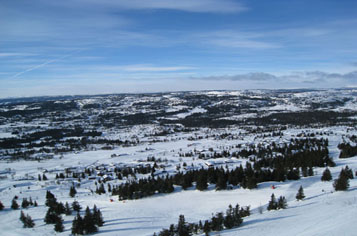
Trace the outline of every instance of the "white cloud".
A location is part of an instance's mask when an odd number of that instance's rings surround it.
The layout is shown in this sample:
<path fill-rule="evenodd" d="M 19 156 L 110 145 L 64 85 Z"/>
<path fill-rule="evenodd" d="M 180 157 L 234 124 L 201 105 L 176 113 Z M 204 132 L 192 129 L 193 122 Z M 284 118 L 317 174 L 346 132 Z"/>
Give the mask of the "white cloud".
<path fill-rule="evenodd" d="M 20 57 L 29 56 L 33 56 L 37 54 L 25 53 L 0 53 L 0 58 L 3 57 Z"/>
<path fill-rule="evenodd" d="M 157 9 L 176 10 L 192 12 L 197 12 L 220 13 L 230 13 L 243 11 L 248 9 L 242 4 L 232 0 L 122 0 L 118 1 L 106 0 L 99 1 L 95 0 L 76 0 L 73 2 L 78 2 L 82 4 L 91 4 L 95 5 L 100 4 L 100 7 L 107 7 L 116 8 L 117 10 L 124 9 L 142 10 L 149 9 Z"/>
<path fill-rule="evenodd" d="M 189 70 L 196 69 L 193 67 L 178 66 L 172 67 L 160 67 L 154 66 L 136 65 L 133 65 L 129 66 L 125 66 L 121 68 L 125 71 L 132 72 L 163 72 L 178 71 Z"/>

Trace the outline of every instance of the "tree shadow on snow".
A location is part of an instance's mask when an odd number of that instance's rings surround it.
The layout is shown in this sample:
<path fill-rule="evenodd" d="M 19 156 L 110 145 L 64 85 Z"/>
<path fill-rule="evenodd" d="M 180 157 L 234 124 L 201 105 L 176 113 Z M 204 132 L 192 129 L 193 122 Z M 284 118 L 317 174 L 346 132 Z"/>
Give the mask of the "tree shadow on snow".
<path fill-rule="evenodd" d="M 235 230 L 236 231 L 249 230 L 253 228 L 254 228 L 254 224 L 256 224 L 262 222 L 266 222 L 275 221 L 279 220 L 296 216 L 297 215 L 291 215 L 287 216 L 283 216 L 272 218 L 256 219 L 248 221 L 244 221 L 240 227 Z"/>

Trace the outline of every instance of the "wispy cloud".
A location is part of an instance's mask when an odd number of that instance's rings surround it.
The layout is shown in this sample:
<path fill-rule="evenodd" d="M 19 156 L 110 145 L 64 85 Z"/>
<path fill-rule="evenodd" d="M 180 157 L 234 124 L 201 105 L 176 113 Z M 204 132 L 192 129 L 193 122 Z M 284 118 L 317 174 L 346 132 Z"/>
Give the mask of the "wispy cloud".
<path fill-rule="evenodd" d="M 1 53 L 0 51 L 0 58 L 5 57 L 20 57 L 33 56 L 37 54 L 25 53 L 9 53 L 11 52 L 5 53 Z"/>
<path fill-rule="evenodd" d="M 152 9 L 158 9 L 175 10 L 191 12 L 197 12 L 220 13 L 230 13 L 244 11 L 248 9 L 243 4 L 236 1 L 230 0 L 179 0 L 181 1 L 173 0 L 122 0 L 118 1 L 106 0 L 99 1 L 93 0 L 76 0 L 73 2 L 78 2 L 82 4 L 88 4 L 99 5 L 99 3 L 101 7 L 109 7 L 119 9 L 131 9 L 135 10 Z"/>
<path fill-rule="evenodd" d="M 31 67 L 23 71 L 19 72 L 14 75 L 10 77 L 10 79 L 14 78 L 19 77 L 19 76 L 31 71 L 38 69 L 47 65 L 61 60 L 73 55 L 74 54 L 80 51 L 77 50 L 75 51 L 70 53 L 54 59 L 46 61 L 42 63 Z"/>
<path fill-rule="evenodd" d="M 121 67 L 124 71 L 133 72 L 168 72 L 173 71 L 171 72 L 179 71 L 183 71 L 195 69 L 194 67 L 177 66 L 171 67 L 161 67 L 155 66 L 137 65 L 130 65 L 132 66 L 127 66 Z"/>
<path fill-rule="evenodd" d="M 249 81 L 266 82 L 273 81 L 277 82 L 282 81 L 288 82 L 286 81 L 305 83 L 316 83 L 325 81 L 338 80 L 344 82 L 353 82 L 357 80 L 357 71 L 353 71 L 346 73 L 331 73 L 319 71 L 303 71 L 299 72 L 293 72 L 288 74 L 282 75 L 276 75 L 268 73 L 259 72 L 233 75 L 214 76 L 202 77 L 191 77 L 191 79 L 206 80 L 213 80 L 220 81 L 218 80 L 242 81 Z"/>

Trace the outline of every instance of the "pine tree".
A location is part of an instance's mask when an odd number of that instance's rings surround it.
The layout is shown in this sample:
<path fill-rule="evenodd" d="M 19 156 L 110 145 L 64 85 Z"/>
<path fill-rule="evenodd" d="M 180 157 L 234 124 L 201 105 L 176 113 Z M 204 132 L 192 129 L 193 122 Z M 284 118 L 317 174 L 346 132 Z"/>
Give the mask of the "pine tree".
<path fill-rule="evenodd" d="M 24 226 L 22 227 L 27 228 L 32 228 L 36 225 L 35 224 L 31 217 L 27 214 L 23 223 L 24 223 Z"/>
<path fill-rule="evenodd" d="M 49 180 L 48 179 L 46 175 L 44 173 L 42 176 L 42 180 L 45 181 Z"/>
<path fill-rule="evenodd" d="M 72 211 L 67 201 L 65 204 L 65 212 L 63 212 L 67 215 L 71 215 L 72 213 Z"/>
<path fill-rule="evenodd" d="M 0 200 L 0 211 L 4 209 L 4 206 L 2 202 Z"/>
<path fill-rule="evenodd" d="M 197 189 L 201 191 L 206 190 L 208 186 L 207 181 L 208 181 L 206 173 L 202 172 L 203 173 L 199 173 L 197 179 L 196 185 L 196 189 Z"/>
<path fill-rule="evenodd" d="M 207 220 L 206 220 L 203 227 L 203 232 L 204 232 L 206 236 L 208 236 L 211 231 L 211 226 L 209 221 Z"/>
<path fill-rule="evenodd" d="M 28 200 L 26 199 L 28 198 L 23 198 L 23 200 L 21 204 L 22 209 L 23 208 L 27 208 L 30 204 Z"/>
<path fill-rule="evenodd" d="M 22 223 L 26 223 L 25 222 L 26 217 L 23 211 L 21 210 L 20 214 L 20 218 L 19 218 Z"/>
<path fill-rule="evenodd" d="M 313 167 L 311 165 L 308 170 L 308 174 L 309 176 L 313 176 L 314 175 L 313 171 Z"/>
<path fill-rule="evenodd" d="M 287 202 L 284 196 L 280 196 L 278 200 L 277 207 L 279 209 L 286 209 L 287 207 Z"/>
<path fill-rule="evenodd" d="M 305 197 L 304 192 L 302 186 L 300 186 L 300 187 L 297 194 L 296 195 L 296 199 L 299 200 L 303 200 Z"/>
<path fill-rule="evenodd" d="M 354 177 L 353 178 L 353 173 L 351 169 L 350 170 L 348 166 L 346 166 L 344 170 L 344 174 L 346 175 L 348 179 L 353 179 Z"/>
<path fill-rule="evenodd" d="M 268 204 L 267 209 L 268 211 L 272 210 L 276 210 L 277 208 L 278 203 L 277 202 L 274 194 L 272 194 L 271 197 L 271 199 Z"/>
<path fill-rule="evenodd" d="M 77 211 L 77 215 L 72 222 L 72 228 L 71 230 L 73 235 L 77 235 L 79 234 L 83 235 L 84 231 L 83 224 L 83 220 L 79 213 Z"/>
<path fill-rule="evenodd" d="M 29 199 L 29 205 L 33 206 L 34 204 L 31 196 Z"/>
<path fill-rule="evenodd" d="M 321 181 L 328 181 L 332 180 L 332 176 L 330 170 L 327 168 L 326 168 L 323 173 L 322 178 L 321 176 Z"/>
<path fill-rule="evenodd" d="M 60 217 L 53 209 L 49 208 L 47 211 L 46 216 L 45 214 L 44 222 L 47 224 L 55 224 L 58 220 L 59 216 Z"/>
<path fill-rule="evenodd" d="M 334 187 L 336 191 L 344 191 L 348 189 L 349 187 L 349 180 L 348 175 L 344 172 L 346 171 L 342 169 L 339 175 L 339 178 L 334 181 L 333 186 Z"/>
<path fill-rule="evenodd" d="M 93 215 L 90 210 L 88 206 L 87 207 L 85 210 L 85 215 L 83 219 L 83 225 L 84 233 L 86 234 L 90 234 L 98 231 L 98 229 L 95 223 L 95 221 Z"/>
<path fill-rule="evenodd" d="M 177 231 L 179 236 L 188 236 L 190 235 L 189 232 L 187 225 L 185 221 L 184 215 L 180 215 L 179 218 L 179 219 L 177 227 Z"/>
<path fill-rule="evenodd" d="M 76 194 L 77 192 L 74 186 L 72 185 L 70 189 L 69 196 L 73 198 Z"/>
<path fill-rule="evenodd" d="M 104 222 L 101 211 L 98 209 L 97 209 L 96 205 L 94 205 L 93 210 L 93 217 L 96 225 L 100 227 L 104 225 L 105 222 Z"/>
<path fill-rule="evenodd" d="M 12 201 L 11 208 L 15 210 L 19 208 L 19 206 L 16 200 L 15 201 L 15 197 Z"/>
<path fill-rule="evenodd" d="M 61 216 L 59 216 L 56 221 L 55 223 L 54 230 L 57 232 L 62 232 L 64 231 L 63 220 Z"/>
<path fill-rule="evenodd" d="M 72 204 L 72 209 L 75 211 L 79 212 L 82 208 L 78 202 L 79 201 L 74 201 Z"/>
<path fill-rule="evenodd" d="M 38 205 L 37 201 L 35 199 L 34 203 L 34 207 L 37 207 Z"/>

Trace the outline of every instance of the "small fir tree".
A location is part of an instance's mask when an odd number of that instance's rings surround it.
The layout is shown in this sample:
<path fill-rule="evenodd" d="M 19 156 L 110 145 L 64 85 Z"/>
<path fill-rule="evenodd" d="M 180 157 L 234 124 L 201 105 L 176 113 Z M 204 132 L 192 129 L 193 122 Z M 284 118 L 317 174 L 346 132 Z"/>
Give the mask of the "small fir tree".
<path fill-rule="evenodd" d="M 36 225 L 35 224 L 31 217 L 27 214 L 24 221 L 24 226 L 22 227 L 27 228 L 32 228 Z"/>
<path fill-rule="evenodd" d="M 71 230 L 73 235 L 78 235 L 78 234 L 82 235 L 84 234 L 83 221 L 83 220 L 79 213 L 77 211 L 77 215 L 72 222 L 72 228 Z"/>
<path fill-rule="evenodd" d="M 19 208 L 19 206 L 16 200 L 15 201 L 15 197 L 12 201 L 11 208 L 15 210 Z"/>
<path fill-rule="evenodd" d="M 21 210 L 20 214 L 20 218 L 19 218 L 22 223 L 24 223 L 26 218 L 26 217 L 23 211 Z"/>
<path fill-rule="evenodd" d="M 46 175 L 44 173 L 42 176 L 42 180 L 45 181 L 49 180 L 48 179 Z"/>
<path fill-rule="evenodd" d="M 60 215 L 57 219 L 56 224 L 55 222 L 54 230 L 57 232 L 62 232 L 64 231 L 63 220 L 61 216 Z"/>
<path fill-rule="evenodd" d="M 332 176 L 330 170 L 327 168 L 326 168 L 323 173 L 321 179 L 321 181 L 328 181 L 332 180 Z"/>
<path fill-rule="evenodd" d="M 90 234 L 98 231 L 98 229 L 95 223 L 95 220 L 92 213 L 91 212 L 88 206 L 87 207 L 85 210 L 85 215 L 83 219 L 83 223 L 84 233 L 86 234 Z"/>
<path fill-rule="evenodd" d="M 76 194 L 77 192 L 73 184 L 70 189 L 69 196 L 73 198 Z"/>
<path fill-rule="evenodd" d="M 299 200 L 303 200 L 305 197 L 304 193 L 303 188 L 301 185 L 300 187 L 297 194 L 296 195 L 296 199 Z"/>
<path fill-rule="evenodd" d="M 96 205 L 94 205 L 93 210 L 93 217 L 96 225 L 100 227 L 104 225 L 105 222 L 104 222 L 101 211 L 98 209 L 97 209 Z"/>
<path fill-rule="evenodd" d="M 75 211 L 79 212 L 82 208 L 78 202 L 79 201 L 74 201 L 72 204 L 72 209 Z"/>
<path fill-rule="evenodd" d="M 280 196 L 278 200 L 277 207 L 279 209 L 286 209 L 287 207 L 287 202 L 284 196 Z"/>
<path fill-rule="evenodd" d="M 67 215 L 71 215 L 72 213 L 72 211 L 67 201 L 65 204 L 65 212 L 63 212 Z"/>
<path fill-rule="evenodd" d="M 22 209 L 23 208 L 27 208 L 30 204 L 30 202 L 26 199 L 28 198 L 23 198 L 23 200 L 21 204 Z"/>
<path fill-rule="evenodd" d="M 267 209 L 268 211 L 272 210 L 276 210 L 277 208 L 277 202 L 274 194 L 272 194 L 271 197 L 271 199 L 268 204 Z"/>
<path fill-rule="evenodd" d="M 4 206 L 2 202 L 0 200 L 0 211 L 4 209 Z"/>
<path fill-rule="evenodd" d="M 345 170 L 341 170 L 339 177 L 339 178 L 334 181 L 333 186 L 334 187 L 336 191 L 344 191 L 348 189 L 349 187 L 349 179 L 345 172 L 343 171 Z"/>

